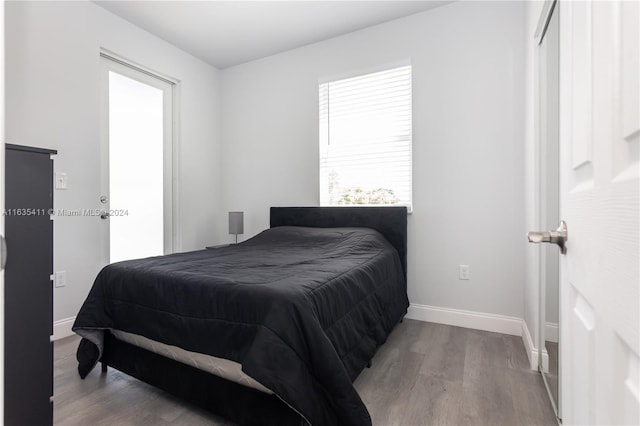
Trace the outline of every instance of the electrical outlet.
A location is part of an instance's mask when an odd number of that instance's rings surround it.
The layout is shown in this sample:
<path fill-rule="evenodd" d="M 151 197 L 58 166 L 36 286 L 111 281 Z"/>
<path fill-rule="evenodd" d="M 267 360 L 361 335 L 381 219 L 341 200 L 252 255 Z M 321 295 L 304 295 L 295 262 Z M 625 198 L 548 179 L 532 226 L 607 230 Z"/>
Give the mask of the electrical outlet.
<path fill-rule="evenodd" d="M 55 273 L 55 287 L 64 287 L 66 284 L 66 271 L 59 271 Z"/>
<path fill-rule="evenodd" d="M 462 280 L 470 280 L 470 272 L 469 265 L 459 265 L 459 279 Z"/>

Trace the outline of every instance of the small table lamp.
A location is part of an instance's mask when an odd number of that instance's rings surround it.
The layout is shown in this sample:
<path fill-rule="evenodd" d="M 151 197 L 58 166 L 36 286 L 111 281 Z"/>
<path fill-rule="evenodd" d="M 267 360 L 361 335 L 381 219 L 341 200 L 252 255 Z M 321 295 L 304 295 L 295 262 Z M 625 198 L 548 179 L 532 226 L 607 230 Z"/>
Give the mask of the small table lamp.
<path fill-rule="evenodd" d="M 243 212 L 229 212 L 229 234 L 235 234 L 235 243 L 237 244 L 237 234 L 243 234 Z"/>

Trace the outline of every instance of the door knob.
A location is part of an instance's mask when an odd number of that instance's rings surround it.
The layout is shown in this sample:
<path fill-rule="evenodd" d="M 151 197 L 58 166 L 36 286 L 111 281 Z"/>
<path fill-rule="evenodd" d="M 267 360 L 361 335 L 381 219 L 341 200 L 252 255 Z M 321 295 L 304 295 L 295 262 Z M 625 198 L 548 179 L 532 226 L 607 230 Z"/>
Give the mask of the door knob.
<path fill-rule="evenodd" d="M 529 232 L 527 235 L 529 243 L 552 243 L 558 245 L 560 248 L 561 254 L 565 255 L 567 250 L 566 243 L 568 239 L 567 228 L 565 221 L 561 221 L 560 225 L 555 231 L 541 232 Z"/>

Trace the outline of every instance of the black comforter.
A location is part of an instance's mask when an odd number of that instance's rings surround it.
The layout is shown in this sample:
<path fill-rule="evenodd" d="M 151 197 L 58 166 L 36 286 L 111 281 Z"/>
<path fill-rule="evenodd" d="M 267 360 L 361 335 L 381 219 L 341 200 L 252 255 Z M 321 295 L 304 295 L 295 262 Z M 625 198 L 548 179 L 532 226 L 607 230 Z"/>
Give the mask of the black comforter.
<path fill-rule="evenodd" d="M 313 425 L 370 425 L 370 417 L 352 383 L 406 311 L 408 304 L 405 281 L 398 253 L 377 231 L 365 228 L 330 228 L 277 227 L 270 229 L 243 243 L 213 250 L 205 250 L 115 263 L 104 268 L 99 274 L 88 297 L 77 316 L 73 330 L 84 338 L 78 350 L 79 372 L 84 378 L 101 357 L 105 329 L 117 329 L 192 351 L 232 360 L 241 364 L 244 372 L 271 390 Z"/>

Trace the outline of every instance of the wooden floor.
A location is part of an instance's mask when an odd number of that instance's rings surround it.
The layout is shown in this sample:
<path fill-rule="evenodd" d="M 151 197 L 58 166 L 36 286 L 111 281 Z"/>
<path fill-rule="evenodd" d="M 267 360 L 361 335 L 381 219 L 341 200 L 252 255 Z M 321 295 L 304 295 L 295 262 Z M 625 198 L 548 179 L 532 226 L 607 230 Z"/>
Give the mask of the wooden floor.
<path fill-rule="evenodd" d="M 355 382 L 355 386 L 369 410 L 374 425 L 557 425 L 541 376 L 530 369 L 522 341 L 519 337 L 409 320 L 405 320 L 394 331 L 373 359 L 372 368 L 364 370 Z M 54 388 L 54 424 L 67 426 L 80 425 L 232 425 L 224 420 L 110 368 L 108 373 L 102 374 L 97 367 L 84 381 L 77 376 L 75 352 L 79 340 L 76 336 L 55 342 Z"/>

